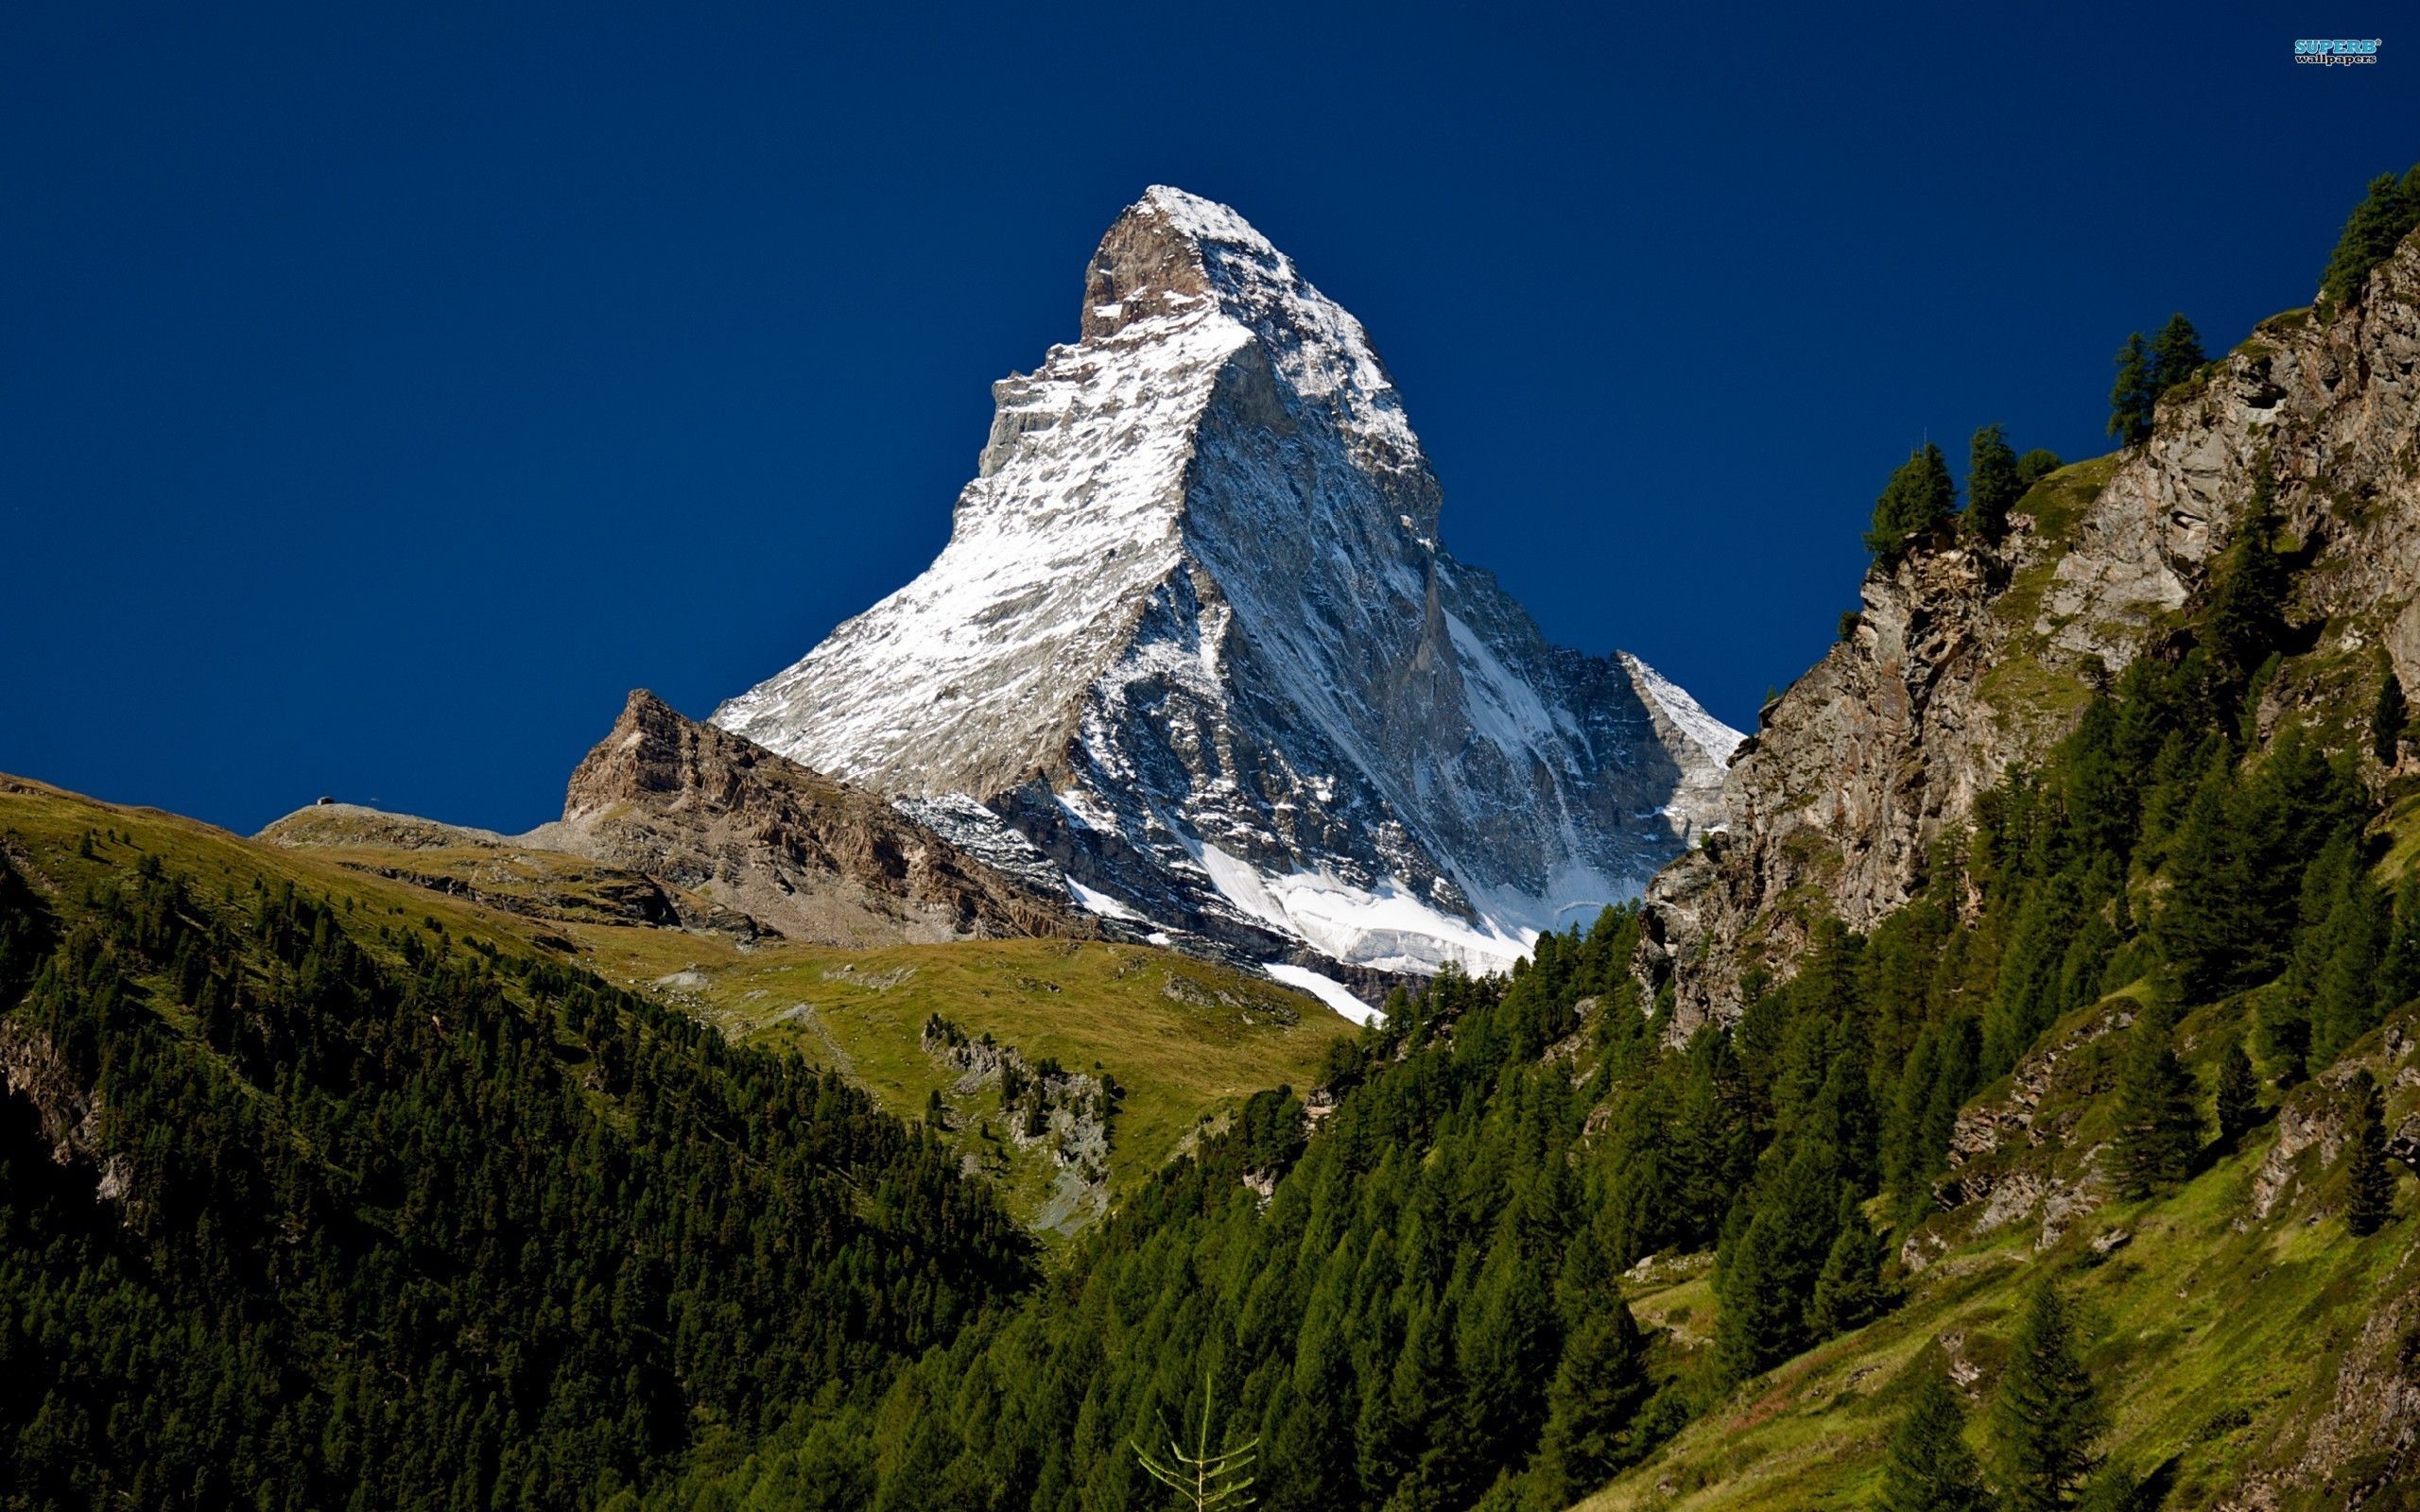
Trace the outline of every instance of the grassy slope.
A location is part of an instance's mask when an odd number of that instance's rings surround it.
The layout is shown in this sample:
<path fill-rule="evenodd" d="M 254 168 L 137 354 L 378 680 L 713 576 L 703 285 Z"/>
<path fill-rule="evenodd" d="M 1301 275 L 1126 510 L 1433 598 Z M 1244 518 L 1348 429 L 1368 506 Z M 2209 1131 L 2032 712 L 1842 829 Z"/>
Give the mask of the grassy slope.
<path fill-rule="evenodd" d="M 1870 1504 L 1883 1450 L 1910 1389 L 1908 1367 L 1938 1340 L 1979 1373 L 1966 1391 L 1977 1448 L 2005 1340 L 2025 1288 L 2049 1266 L 2083 1304 L 2095 1347 L 2087 1361 L 2115 1418 L 2108 1450 L 2140 1473 L 2169 1463 L 2169 1506 L 2212 1506 L 2245 1476 L 2292 1464 L 2333 1396 L 2345 1355 L 2374 1314 L 2420 1298 L 2412 1179 L 2400 1176 L 2396 1221 L 2369 1240 L 2351 1239 L 2337 1213 L 2340 1181 L 2314 1146 L 2298 1157 L 2295 1191 L 2265 1222 L 2252 1217 L 2251 1187 L 2279 1137 L 2273 1120 L 2171 1197 L 2144 1203 L 2110 1202 L 2078 1220 L 2049 1250 L 2038 1250 L 2038 1214 L 1988 1233 L 1972 1232 L 1972 1209 L 1931 1225 L 1953 1247 L 1911 1280 L 1907 1303 L 1871 1326 L 1820 1347 L 1742 1386 L 1658 1453 L 1582 1504 L 1582 1512 L 1855 1507 Z M 2120 1036 L 2074 1056 L 2042 1108 L 2080 1114 L 2066 1141 L 2018 1154 L 2016 1161 L 2044 1176 L 2073 1178 L 2108 1130 L 2107 1089 Z M 1665 1344 L 1683 1363 L 1711 1334 L 1714 1297 L 1702 1273 L 1679 1283 L 1640 1285 L 1633 1300 L 1643 1324 L 1680 1322 Z M 2409 1009 L 2353 1050 L 2389 1088 L 2388 1128 L 2420 1108 L 2420 1090 L 2391 1084 L 2413 1064 L 2409 1046 L 2420 1015 Z M 2198 1011 L 2181 1028 L 2204 1088 L 2213 1086 L 2219 1048 L 2247 1027 L 2240 1002 Z M 2301 1111 L 2326 1106 L 2330 1090 L 2306 1084 L 2290 1099 Z M 2091 1242 L 2121 1229 L 2131 1237 L 2103 1258 Z M 2044 1039 L 2055 1043 L 2076 1025 L 2063 1023 Z"/>
<path fill-rule="evenodd" d="M 1320 1003 L 1257 976 L 1146 947 L 1032 940 L 974 942 L 859 952 L 782 944 L 745 949 L 720 936 L 612 923 L 530 917 L 361 871 L 358 864 L 381 857 L 428 874 L 445 872 L 450 852 L 291 850 L 259 844 L 156 810 L 117 807 L 20 780 L 0 778 L 0 833 L 49 884 L 71 890 L 108 868 L 108 830 L 139 836 L 143 849 L 207 888 L 222 877 L 247 887 L 256 874 L 415 919 L 434 916 L 453 933 L 555 954 L 573 944 L 584 968 L 703 1014 L 733 1036 L 786 1044 L 821 1064 L 840 1064 L 890 1109 L 912 1117 L 947 1079 L 917 1046 L 925 1015 L 938 1010 L 974 1033 L 988 1031 L 1034 1060 L 1050 1056 L 1073 1071 L 1105 1070 L 1128 1093 L 1112 1125 L 1111 1185 L 1115 1200 L 1177 1150 L 1199 1123 L 1264 1086 L 1309 1084 L 1328 1042 L 1354 1028 Z M 951 1100 L 965 1146 L 1006 1178 L 1012 1210 L 1030 1218 L 1050 1184 L 1047 1159 L 1038 1151 L 995 1151 L 981 1136 L 981 1113 L 996 1114 L 996 1099 L 981 1092 Z M 564 857 L 565 866 L 528 882 L 558 906 L 586 883 L 585 864 Z M 503 887 L 493 852 L 450 857 L 486 868 L 489 885 Z M 90 830 L 102 858 L 79 862 L 75 845 Z M 802 1002 L 815 1008 L 811 1022 L 791 1013 Z"/>
<path fill-rule="evenodd" d="M 1882 1455 L 1912 1383 L 1908 1367 L 1939 1343 L 1977 1372 L 1965 1389 L 1972 1443 L 1987 1452 L 1986 1414 L 2006 1338 L 2026 1288 L 2048 1266 L 2069 1285 L 2098 1343 L 2088 1362 L 2115 1418 L 2107 1451 L 2140 1472 L 2167 1466 L 2167 1506 L 2213 1506 L 2247 1476 L 2280 1470 L 2300 1458 L 2336 1394 L 2339 1373 L 2375 1315 L 2395 1324 L 2388 1349 L 2420 1349 L 2420 1209 L 2411 1174 L 2398 1165 L 2397 1220 L 2367 1241 L 2349 1237 L 2338 1213 L 2341 1180 L 2313 1147 L 2296 1158 L 2297 1186 L 2266 1222 L 2251 1217 L 2251 1189 L 2280 1137 L 2274 1119 L 2170 1197 L 2147 1203 L 2108 1202 L 2080 1218 L 2046 1251 L 2038 1211 L 1991 1233 L 1974 1232 L 1974 1207 L 1927 1225 L 1951 1246 L 1909 1283 L 1906 1302 L 1873 1325 L 1826 1344 L 1743 1385 L 1647 1461 L 1579 1504 L 1582 1512 L 1679 1508 L 1754 1512 L 1871 1505 Z M 1994 606 L 2010 638 L 1980 690 L 1998 719 L 2070 718 L 2087 693 L 2073 672 L 2052 667 L 2035 622 L 2056 564 L 2118 457 L 2077 463 L 2044 479 L 2018 507 L 2051 548 L 2010 583 Z M 2074 1122 L 2044 1148 L 2007 1150 L 1986 1163 L 2072 1183 L 2111 1129 L 2110 1098 L 2122 1035 L 2083 1045 L 2061 1071 L 2037 1123 Z M 1711 1341 L 1716 1303 L 1703 1255 L 1628 1286 L 1634 1315 L 1660 1332 L 1658 1353 L 1670 1369 L 1687 1369 Z M 2345 1057 L 2367 1063 L 2388 1091 L 2387 1128 L 2420 1110 L 2420 1063 L 2409 1050 L 2420 1015 L 2406 1009 Z M 2179 1033 L 2207 1099 L 2221 1045 L 2250 1029 L 2250 1005 L 2241 999 L 2190 1014 Z M 2420 797 L 2403 798 L 2381 823 L 2389 849 L 2377 872 L 2389 885 L 2420 865 Z M 2068 1042 L 2137 989 L 2133 988 L 2047 1030 L 2042 1045 Z M 2288 1508 L 2342 1504 L 2342 1490 L 2323 1487 L 2283 1502 Z M 2327 1107 L 2330 1090 L 2306 1084 L 2290 1100 L 2301 1111 Z M 2328 687 L 2296 702 L 2349 710 L 2350 695 Z M 2129 1237 L 2103 1258 L 2092 1241 L 2122 1230 Z M 2006 1076 L 1973 1100 L 1981 1105 L 2008 1095 Z"/>
<path fill-rule="evenodd" d="M 918 1042 L 927 1016 L 939 1012 L 975 1035 L 987 1031 L 1033 1060 L 1050 1057 L 1071 1071 L 1104 1072 L 1127 1091 L 1112 1127 L 1112 1200 L 1122 1197 L 1177 1150 L 1201 1121 L 1268 1086 L 1310 1086 L 1326 1045 L 1354 1027 L 1328 1008 L 1268 980 L 1150 947 L 1055 940 L 986 941 L 856 952 L 797 945 L 739 949 L 717 938 L 650 929 L 566 926 L 589 949 L 600 972 L 673 997 L 741 1039 L 784 1044 L 820 1064 L 836 1066 L 894 1110 L 913 1116 L 935 1089 L 942 1091 L 963 1147 L 995 1169 L 1005 1158 L 1012 1210 L 1029 1218 L 1041 1206 L 1049 1173 L 1040 1158 L 986 1136 L 1001 1125 L 995 1094 L 987 1090 L 962 1096 Z"/>
<path fill-rule="evenodd" d="M 2015 513 L 2031 518 L 2033 533 L 2046 546 L 2038 559 L 2015 575 L 1993 605 L 1993 613 L 2003 622 L 2007 638 L 1998 659 L 1983 678 L 1979 691 L 2004 730 L 2048 721 L 2063 730 L 2081 710 L 2090 694 L 2071 667 L 2055 667 L 2047 661 L 2048 637 L 2035 627 L 2057 564 L 2071 545 L 2085 509 L 2113 474 L 2120 458 L 2113 454 L 2067 466 L 2041 479 L 2014 508 Z"/>

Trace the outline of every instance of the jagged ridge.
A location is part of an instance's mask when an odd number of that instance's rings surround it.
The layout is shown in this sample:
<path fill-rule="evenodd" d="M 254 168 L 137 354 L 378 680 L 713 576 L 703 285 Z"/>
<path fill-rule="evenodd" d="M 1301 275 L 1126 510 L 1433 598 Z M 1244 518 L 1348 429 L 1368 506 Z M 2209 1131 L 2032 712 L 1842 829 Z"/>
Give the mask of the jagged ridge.
<path fill-rule="evenodd" d="M 1456 562 L 1437 541 L 1441 494 L 1391 378 L 1361 328 L 1232 209 L 1156 187 L 1111 227 L 1088 270 L 1080 340 L 995 386 L 996 417 L 944 552 L 921 577 L 840 628 L 800 662 L 717 711 L 715 722 L 800 761 L 911 799 L 967 795 L 1050 858 L 1098 910 L 1267 958 L 1283 954 L 1404 969 L 1509 964 L 1531 935 L 1632 895 L 1710 818 L 1735 734 L 1633 658 L 1597 659 L 1552 647 L 1489 575 Z"/>

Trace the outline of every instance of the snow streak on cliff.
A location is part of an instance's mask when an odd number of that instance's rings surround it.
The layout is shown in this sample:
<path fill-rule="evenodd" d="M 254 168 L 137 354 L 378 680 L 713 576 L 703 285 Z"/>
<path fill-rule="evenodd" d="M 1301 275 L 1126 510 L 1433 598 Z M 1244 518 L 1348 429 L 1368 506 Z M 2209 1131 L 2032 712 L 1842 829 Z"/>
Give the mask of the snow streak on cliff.
<path fill-rule="evenodd" d="M 715 722 L 806 765 L 893 794 L 927 822 L 1057 865 L 1078 899 L 1105 917 L 1257 955 L 1415 971 L 1506 965 L 1534 935 L 1628 897 L 1714 818 L 1724 764 L 1740 737 L 1634 657 L 1599 659 L 1554 647 L 1488 574 L 1456 562 L 1439 542 L 1440 491 L 1392 382 L 1362 329 L 1233 210 L 1161 186 L 1114 224 L 1088 269 L 1080 339 L 995 386 L 996 416 L 943 552 L 919 578 L 839 628 L 804 660 L 716 712 Z"/>

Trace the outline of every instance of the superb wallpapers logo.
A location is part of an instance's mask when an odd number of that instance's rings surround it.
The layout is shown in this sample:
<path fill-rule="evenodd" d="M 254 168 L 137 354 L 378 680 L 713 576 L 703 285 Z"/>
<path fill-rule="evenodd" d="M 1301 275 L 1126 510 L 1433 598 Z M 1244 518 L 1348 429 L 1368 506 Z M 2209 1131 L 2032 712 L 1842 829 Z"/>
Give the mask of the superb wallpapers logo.
<path fill-rule="evenodd" d="M 2297 39 L 2294 43 L 2294 63 L 2309 65 L 2375 65 L 2378 60 L 2380 38 L 2363 39 Z"/>

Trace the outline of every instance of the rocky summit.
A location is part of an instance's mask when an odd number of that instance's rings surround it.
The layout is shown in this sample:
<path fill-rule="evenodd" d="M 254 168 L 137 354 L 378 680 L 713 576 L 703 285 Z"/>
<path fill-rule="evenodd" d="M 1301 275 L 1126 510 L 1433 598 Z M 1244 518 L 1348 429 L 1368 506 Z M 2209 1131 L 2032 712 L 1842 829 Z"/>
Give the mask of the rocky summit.
<path fill-rule="evenodd" d="M 1087 907 L 1132 929 L 1275 961 L 1393 971 L 1506 967 L 1539 931 L 1581 921 L 1630 896 L 1717 819 L 1724 766 L 1740 738 L 1634 656 L 1601 659 L 1553 646 L 1491 575 L 1457 561 L 1440 542 L 1441 491 L 1393 383 L 1361 326 L 1232 209 L 1156 186 L 1112 225 L 1086 272 L 1080 339 L 994 386 L 996 415 L 944 550 L 923 576 L 837 630 L 803 660 L 716 711 L 713 723 L 807 765 L 875 789 L 977 855 L 990 846 L 1047 856 Z"/>

